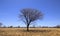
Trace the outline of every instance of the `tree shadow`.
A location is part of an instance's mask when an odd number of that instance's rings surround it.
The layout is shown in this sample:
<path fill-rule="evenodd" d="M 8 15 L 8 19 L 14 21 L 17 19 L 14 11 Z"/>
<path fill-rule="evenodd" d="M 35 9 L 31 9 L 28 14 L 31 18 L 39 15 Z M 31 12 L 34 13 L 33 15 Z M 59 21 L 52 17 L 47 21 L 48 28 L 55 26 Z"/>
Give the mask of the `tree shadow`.
<path fill-rule="evenodd" d="M 0 34 L 1 33 L 5 31 L 0 30 Z"/>
<path fill-rule="evenodd" d="M 32 30 L 26 31 L 28 30 L 21 30 L 24 32 L 50 32 L 52 30 Z"/>

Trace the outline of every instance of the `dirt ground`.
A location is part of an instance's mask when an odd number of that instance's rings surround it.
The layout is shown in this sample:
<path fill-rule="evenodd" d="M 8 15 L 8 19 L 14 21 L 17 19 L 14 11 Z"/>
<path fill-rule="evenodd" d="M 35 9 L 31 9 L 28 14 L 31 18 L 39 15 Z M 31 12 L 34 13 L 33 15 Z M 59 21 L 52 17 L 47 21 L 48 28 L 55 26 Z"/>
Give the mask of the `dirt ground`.
<path fill-rule="evenodd" d="M 30 31 L 28 32 L 27 33 L 26 28 L 0 28 L 0 36 L 60 36 L 60 28 L 29 28 Z"/>

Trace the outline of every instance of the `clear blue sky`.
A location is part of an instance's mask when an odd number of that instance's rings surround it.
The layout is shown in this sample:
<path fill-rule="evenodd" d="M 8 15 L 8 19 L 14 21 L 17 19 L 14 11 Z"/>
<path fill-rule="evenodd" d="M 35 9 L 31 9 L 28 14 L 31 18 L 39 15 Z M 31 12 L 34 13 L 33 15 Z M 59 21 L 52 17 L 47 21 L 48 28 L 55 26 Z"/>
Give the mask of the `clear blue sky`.
<path fill-rule="evenodd" d="M 19 20 L 18 16 L 21 9 L 26 8 L 32 8 L 37 9 L 43 12 L 44 13 L 44 17 L 43 20 L 39 21 L 37 21 L 37 26 L 51 26 L 60 25 L 60 0 L 0 0 L 0 22 L 4 23 L 2 24 L 8 26 L 13 25 L 11 26 L 16 26 L 20 25 L 21 26 L 26 26 L 20 21 Z"/>

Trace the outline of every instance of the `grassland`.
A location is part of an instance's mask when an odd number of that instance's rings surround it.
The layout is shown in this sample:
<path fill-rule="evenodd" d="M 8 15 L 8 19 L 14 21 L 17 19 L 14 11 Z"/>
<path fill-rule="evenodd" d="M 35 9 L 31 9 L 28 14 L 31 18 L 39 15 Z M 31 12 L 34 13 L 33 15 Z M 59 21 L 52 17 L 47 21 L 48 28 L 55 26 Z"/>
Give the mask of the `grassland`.
<path fill-rule="evenodd" d="M 0 36 L 60 36 L 60 28 L 32 28 L 28 29 L 31 31 L 27 32 L 26 29 L 27 28 L 0 28 Z"/>

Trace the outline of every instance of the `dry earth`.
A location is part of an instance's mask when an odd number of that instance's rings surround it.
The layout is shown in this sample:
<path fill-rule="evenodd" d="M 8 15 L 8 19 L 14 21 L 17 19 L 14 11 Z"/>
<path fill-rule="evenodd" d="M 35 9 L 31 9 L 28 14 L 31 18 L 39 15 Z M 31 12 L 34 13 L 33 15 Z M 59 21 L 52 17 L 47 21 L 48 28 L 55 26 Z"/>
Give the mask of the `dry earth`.
<path fill-rule="evenodd" d="M 29 28 L 30 31 L 28 32 L 27 33 L 26 28 L 0 28 L 0 36 L 60 36 L 60 28 Z"/>

